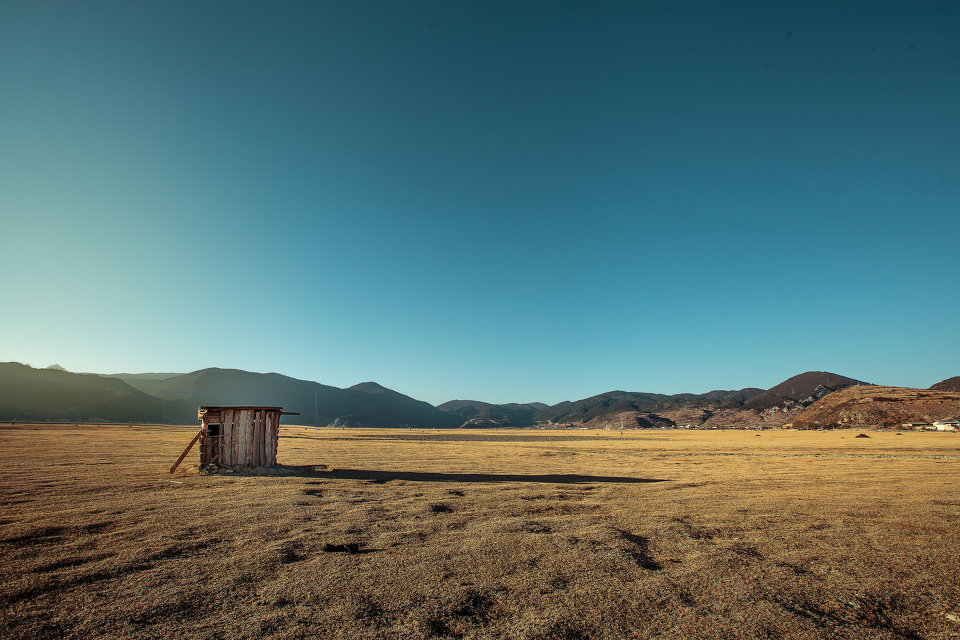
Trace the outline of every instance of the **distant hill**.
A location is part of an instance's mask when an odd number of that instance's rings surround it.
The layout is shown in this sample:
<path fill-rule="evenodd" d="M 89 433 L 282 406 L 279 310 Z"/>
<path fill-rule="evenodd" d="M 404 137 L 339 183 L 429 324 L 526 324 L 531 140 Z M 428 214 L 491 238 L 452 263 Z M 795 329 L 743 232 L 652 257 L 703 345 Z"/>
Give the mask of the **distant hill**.
<path fill-rule="evenodd" d="M 755 396 L 745 403 L 746 408 L 754 409 L 761 412 L 775 407 L 794 408 L 798 406 L 806 406 L 818 399 L 834 391 L 856 385 L 871 384 L 836 374 L 822 371 L 810 371 L 791 377 L 762 393 Z"/>
<path fill-rule="evenodd" d="M 688 408 L 709 409 L 729 409 L 739 407 L 752 398 L 764 391 L 760 389 L 748 388 L 734 391 L 718 390 L 700 394 L 685 393 L 672 395 L 638 392 L 613 391 L 572 402 L 562 402 L 536 412 L 537 420 L 559 423 L 579 422 L 584 423 L 613 414 L 621 414 L 625 412 L 636 412 L 640 414 L 655 414 L 642 416 L 646 422 L 660 423 L 660 413 Z"/>
<path fill-rule="evenodd" d="M 632 411 L 623 411 L 599 415 L 585 422 L 583 426 L 593 429 L 641 429 L 664 428 L 675 428 L 678 423 L 666 416 L 650 412 Z"/>
<path fill-rule="evenodd" d="M 254 373 L 240 370 L 212 368 L 184 374 L 120 374 L 128 380 L 94 374 L 75 373 L 51 369 L 37 369 L 18 363 L 2 363 L 0 367 L 0 420 L 53 420 L 192 424 L 197 422 L 197 407 L 203 405 L 260 405 L 281 406 L 288 411 L 299 412 L 301 416 L 284 416 L 284 422 L 346 426 L 381 426 L 455 427 L 464 422 L 461 416 L 444 412 L 428 404 L 370 382 L 343 389 L 272 373 Z"/>
<path fill-rule="evenodd" d="M 795 415 L 792 423 L 798 428 L 874 426 L 898 428 L 904 423 L 915 422 L 931 422 L 935 420 L 960 418 L 960 392 L 928 390 L 870 385 L 849 387 L 830 394 L 813 403 Z"/>
<path fill-rule="evenodd" d="M 479 401 L 467 400 L 452 400 L 437 406 L 438 409 L 459 415 L 468 420 L 473 420 L 473 424 L 488 426 L 513 426 L 528 425 L 535 421 L 536 413 L 548 407 L 542 403 L 532 403 L 520 404 L 516 403 L 500 404 L 492 404 Z"/>
<path fill-rule="evenodd" d="M 533 423 L 582 425 L 594 428 L 661 428 L 677 426 L 722 427 L 778 427 L 790 422 L 814 424 L 840 423 L 872 419 L 876 425 L 908 421 L 903 416 L 933 415 L 935 407 L 915 390 L 880 393 L 877 389 L 887 389 L 828 372 L 812 371 L 796 375 L 767 390 L 753 388 L 667 395 L 643 392 L 611 391 L 575 401 L 564 401 L 551 406 L 540 403 L 493 404 L 474 400 L 452 400 L 436 407 L 369 381 L 344 389 L 273 373 L 257 373 L 235 369 L 209 368 L 187 373 L 125 373 L 108 376 L 68 372 L 56 365 L 40 370 L 18 363 L 0 363 L 0 420 L 55 420 L 195 424 L 198 405 L 273 405 L 301 414 L 283 418 L 288 423 L 342 426 L 403 427 L 482 427 L 527 426 Z M 960 392 L 960 377 L 954 377 L 921 391 L 927 394 Z M 833 406 L 858 393 L 871 404 L 872 410 Z"/>
<path fill-rule="evenodd" d="M 115 373 L 104 376 L 122 380 L 135 388 L 139 389 L 143 386 L 152 382 L 166 379 L 182 375 L 184 373 Z"/>
<path fill-rule="evenodd" d="M 827 372 L 813 371 L 794 376 L 767 390 L 748 388 L 737 390 L 716 390 L 701 394 L 684 393 L 671 395 L 640 392 L 613 391 L 571 402 L 562 402 L 536 412 L 536 420 L 554 423 L 571 423 L 594 427 L 615 428 L 620 424 L 630 428 L 671 425 L 683 425 L 717 427 L 732 427 L 781 426 L 804 407 L 832 392 L 852 385 L 865 384 L 854 379 Z"/>
<path fill-rule="evenodd" d="M 90 374 L 80 374 L 52 368 L 38 369 L 19 363 L 0 363 L 0 420 L 48 420 L 167 423 L 173 421 L 174 409 L 162 400 L 137 390 L 121 380 Z"/>
<path fill-rule="evenodd" d="M 190 408 L 195 418 L 197 405 L 264 405 L 281 406 L 288 411 L 298 412 L 300 416 L 284 416 L 284 421 L 290 423 L 347 426 L 377 426 L 381 427 L 414 426 L 429 427 L 456 426 L 463 422 L 459 416 L 442 411 L 425 402 L 419 401 L 371 382 L 362 383 L 347 389 L 343 389 L 273 373 L 256 373 L 234 369 L 210 368 L 159 380 L 141 381 L 140 388 L 149 394 Z"/>
<path fill-rule="evenodd" d="M 956 376 L 944 380 L 929 387 L 930 390 L 947 391 L 955 391 L 960 392 L 960 376 Z"/>

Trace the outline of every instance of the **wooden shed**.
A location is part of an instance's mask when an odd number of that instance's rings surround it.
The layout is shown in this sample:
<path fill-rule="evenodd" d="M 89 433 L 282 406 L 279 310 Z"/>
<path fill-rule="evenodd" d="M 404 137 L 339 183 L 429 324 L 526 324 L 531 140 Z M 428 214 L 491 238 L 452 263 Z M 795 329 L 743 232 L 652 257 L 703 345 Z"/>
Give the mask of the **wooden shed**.
<path fill-rule="evenodd" d="M 201 424 L 200 437 L 200 467 L 211 464 L 234 467 L 272 467 L 276 465 L 276 458 L 280 417 L 285 414 L 280 407 L 254 406 L 201 406 L 198 411 L 198 418 Z"/>

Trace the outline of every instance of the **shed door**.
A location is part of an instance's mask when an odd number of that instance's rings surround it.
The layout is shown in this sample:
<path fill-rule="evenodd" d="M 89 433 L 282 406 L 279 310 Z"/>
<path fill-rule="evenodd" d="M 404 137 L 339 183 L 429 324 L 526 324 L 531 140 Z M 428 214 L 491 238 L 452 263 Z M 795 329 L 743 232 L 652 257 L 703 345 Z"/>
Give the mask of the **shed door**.
<path fill-rule="evenodd" d="M 221 427 L 221 423 L 208 423 L 205 440 L 205 460 L 209 463 L 221 463 L 221 446 L 222 440 Z"/>

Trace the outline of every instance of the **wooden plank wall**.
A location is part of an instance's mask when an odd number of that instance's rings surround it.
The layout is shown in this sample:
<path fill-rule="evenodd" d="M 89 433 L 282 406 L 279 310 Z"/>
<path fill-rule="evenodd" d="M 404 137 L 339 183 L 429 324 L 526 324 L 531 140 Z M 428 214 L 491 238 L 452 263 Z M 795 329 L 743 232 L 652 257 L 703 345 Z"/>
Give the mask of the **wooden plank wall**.
<path fill-rule="evenodd" d="M 219 412 L 209 412 L 203 417 L 204 433 L 208 424 L 219 422 L 221 436 L 219 440 L 220 449 L 218 462 L 223 465 L 234 466 L 271 467 L 276 465 L 276 461 L 280 419 L 280 412 L 275 410 L 257 409 L 223 409 Z M 201 464 L 208 464 L 218 457 L 214 446 L 214 442 L 211 438 L 201 449 Z"/>

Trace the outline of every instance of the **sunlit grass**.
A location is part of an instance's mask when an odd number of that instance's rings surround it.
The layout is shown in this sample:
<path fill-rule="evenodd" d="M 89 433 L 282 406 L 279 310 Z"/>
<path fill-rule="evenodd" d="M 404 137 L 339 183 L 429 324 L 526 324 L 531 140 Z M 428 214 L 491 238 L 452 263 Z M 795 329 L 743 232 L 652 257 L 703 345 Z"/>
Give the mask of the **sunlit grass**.
<path fill-rule="evenodd" d="M 195 451 L 173 477 L 166 472 L 196 428 L 19 426 L 0 430 L 5 462 L 0 475 L 0 600 L 3 637 L 149 637 L 514 638 L 949 637 L 960 632 L 960 529 L 960 434 L 869 432 L 870 438 L 853 438 L 859 432 L 725 431 L 485 431 L 282 429 L 277 474 L 197 475 Z"/>

